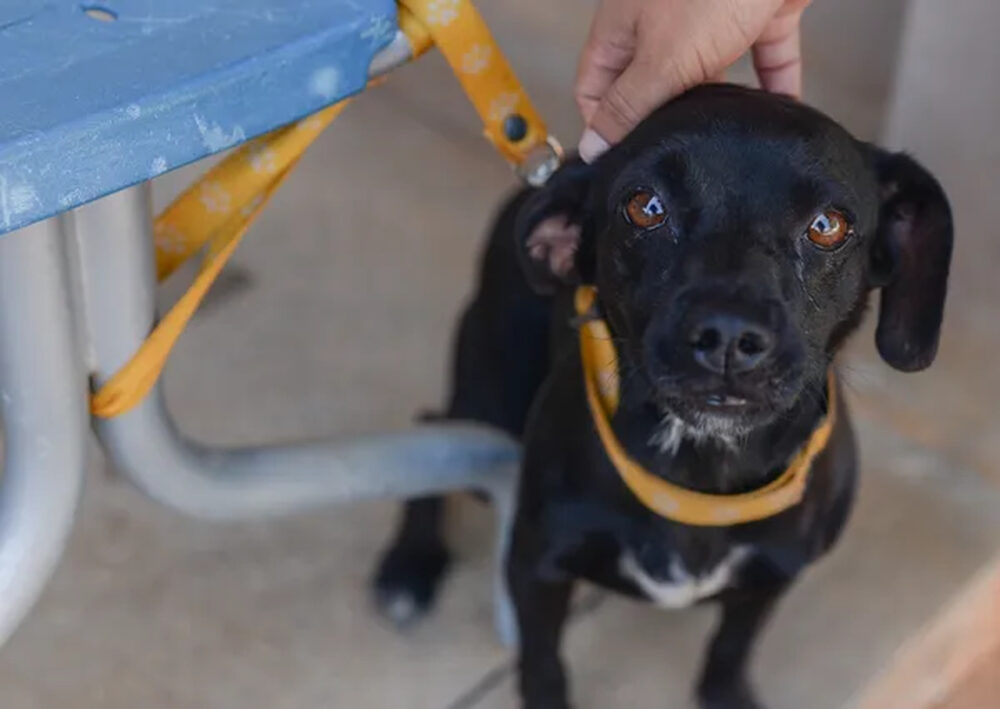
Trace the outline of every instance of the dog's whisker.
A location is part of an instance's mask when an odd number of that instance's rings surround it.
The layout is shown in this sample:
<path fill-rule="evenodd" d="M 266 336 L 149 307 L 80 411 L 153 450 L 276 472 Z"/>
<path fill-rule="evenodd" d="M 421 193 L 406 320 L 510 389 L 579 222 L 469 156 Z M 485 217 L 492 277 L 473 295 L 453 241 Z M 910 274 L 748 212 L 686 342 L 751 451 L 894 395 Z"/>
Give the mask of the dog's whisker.
<path fill-rule="evenodd" d="M 863 394 L 864 390 L 878 387 L 880 383 L 876 377 L 872 375 L 869 369 L 857 367 L 846 363 L 840 363 L 837 368 L 840 373 L 840 380 L 845 388 L 856 394 Z"/>

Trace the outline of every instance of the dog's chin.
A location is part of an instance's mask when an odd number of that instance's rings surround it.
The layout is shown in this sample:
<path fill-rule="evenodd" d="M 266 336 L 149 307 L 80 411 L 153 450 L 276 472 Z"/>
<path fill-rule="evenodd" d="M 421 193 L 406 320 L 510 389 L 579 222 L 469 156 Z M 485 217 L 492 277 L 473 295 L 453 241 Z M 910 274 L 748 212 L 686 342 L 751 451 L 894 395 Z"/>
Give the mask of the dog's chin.
<path fill-rule="evenodd" d="M 706 398 L 673 398 L 663 407 L 664 413 L 671 414 L 683 422 L 688 430 L 704 438 L 716 438 L 731 440 L 744 437 L 757 428 L 767 425 L 777 417 L 778 412 L 769 405 L 736 396 L 714 396 Z"/>
<path fill-rule="evenodd" d="M 699 402 L 670 397 L 662 399 L 658 405 L 662 421 L 648 443 L 666 453 L 676 454 L 683 442 L 688 441 L 700 445 L 713 445 L 736 451 L 753 429 L 763 424 L 767 417 L 756 410 L 750 411 L 747 404 L 731 400 L 706 406 Z"/>

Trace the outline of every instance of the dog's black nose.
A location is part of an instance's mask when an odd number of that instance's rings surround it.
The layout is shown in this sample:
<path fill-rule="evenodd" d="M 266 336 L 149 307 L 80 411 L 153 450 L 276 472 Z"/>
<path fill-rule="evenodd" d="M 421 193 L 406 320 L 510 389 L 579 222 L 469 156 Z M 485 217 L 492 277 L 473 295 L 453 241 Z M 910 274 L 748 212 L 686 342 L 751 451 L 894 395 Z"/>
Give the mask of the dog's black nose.
<path fill-rule="evenodd" d="M 773 331 L 764 324 L 735 313 L 715 312 L 698 319 L 690 328 L 688 341 L 692 350 L 695 361 L 703 368 L 717 374 L 737 374 L 752 370 L 764 363 L 774 348 L 776 337 Z"/>

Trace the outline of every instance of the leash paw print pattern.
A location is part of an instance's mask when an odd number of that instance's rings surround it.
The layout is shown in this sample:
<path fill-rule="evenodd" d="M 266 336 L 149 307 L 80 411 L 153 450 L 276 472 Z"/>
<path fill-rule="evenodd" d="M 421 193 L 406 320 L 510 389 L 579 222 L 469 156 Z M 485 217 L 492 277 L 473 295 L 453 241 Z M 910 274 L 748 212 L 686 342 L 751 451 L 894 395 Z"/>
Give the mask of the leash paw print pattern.
<path fill-rule="evenodd" d="M 520 163 L 535 149 L 543 146 L 549 138 L 543 121 L 532 105 L 507 60 L 499 51 L 493 51 L 495 41 L 481 16 L 469 0 L 400 0 L 400 4 L 425 24 L 435 44 L 449 63 L 483 122 L 487 139 L 511 162 Z"/>

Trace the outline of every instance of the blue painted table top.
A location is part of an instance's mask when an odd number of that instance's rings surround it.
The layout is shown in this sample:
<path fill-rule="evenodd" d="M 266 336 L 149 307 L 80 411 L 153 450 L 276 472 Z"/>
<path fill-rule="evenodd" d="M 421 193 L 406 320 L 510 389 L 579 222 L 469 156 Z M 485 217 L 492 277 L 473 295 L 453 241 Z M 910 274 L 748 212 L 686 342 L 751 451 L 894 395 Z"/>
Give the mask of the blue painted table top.
<path fill-rule="evenodd" d="M 0 0 L 0 235 L 224 149 L 317 110 L 364 87 L 370 60 L 396 34 L 395 0 L 96 0 Z"/>

